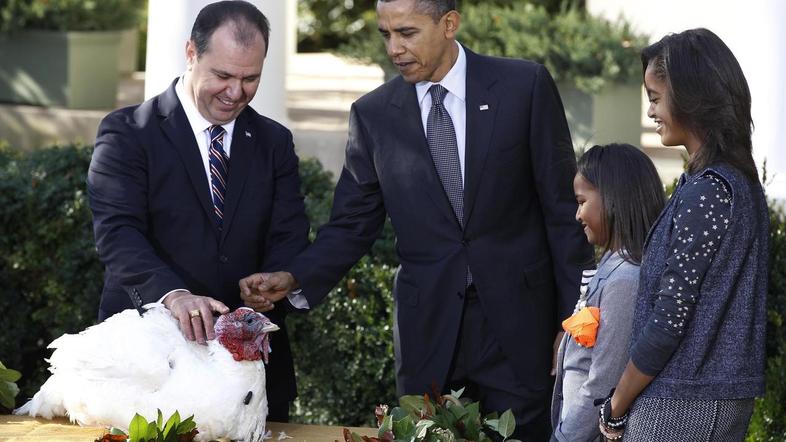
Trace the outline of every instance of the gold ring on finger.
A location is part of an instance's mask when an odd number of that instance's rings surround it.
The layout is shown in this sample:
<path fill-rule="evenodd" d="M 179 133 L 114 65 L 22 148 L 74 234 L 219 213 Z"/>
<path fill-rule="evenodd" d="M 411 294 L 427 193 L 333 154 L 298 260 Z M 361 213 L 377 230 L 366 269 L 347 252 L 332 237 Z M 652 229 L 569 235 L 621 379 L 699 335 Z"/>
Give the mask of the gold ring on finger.
<path fill-rule="evenodd" d="M 201 313 L 200 314 L 200 310 L 196 309 L 192 310 L 191 309 L 188 313 L 191 318 L 193 318 L 200 317 Z"/>

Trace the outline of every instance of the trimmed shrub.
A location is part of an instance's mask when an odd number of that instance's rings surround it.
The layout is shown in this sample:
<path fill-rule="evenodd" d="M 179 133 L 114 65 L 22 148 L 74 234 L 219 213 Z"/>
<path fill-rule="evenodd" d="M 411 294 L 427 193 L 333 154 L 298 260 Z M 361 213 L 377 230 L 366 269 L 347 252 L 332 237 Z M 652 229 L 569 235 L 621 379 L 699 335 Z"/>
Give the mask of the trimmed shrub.
<path fill-rule="evenodd" d="M 746 440 L 748 442 L 778 442 L 786 440 L 786 336 L 784 336 L 784 322 L 786 318 L 786 211 L 775 204 L 770 204 L 770 248 L 768 306 L 766 389 L 765 397 L 756 399 L 756 404 Z"/>
<path fill-rule="evenodd" d="M 0 5 L 0 32 L 6 32 L 27 29 L 62 31 L 98 31 L 127 29 L 137 26 L 145 4 L 145 0 L 7 0 Z"/>
<path fill-rule="evenodd" d="M 92 150 L 75 146 L 64 146 L 21 153 L 8 149 L 0 150 L 0 243 L 4 252 L 0 256 L 0 310 L 4 315 L 0 344 L 0 358 L 7 366 L 22 371 L 19 400 L 32 396 L 47 376 L 44 359 L 50 354 L 45 347 L 55 338 L 66 332 L 75 332 L 93 323 L 96 317 L 102 285 L 103 269 L 96 255 L 84 182 Z"/>

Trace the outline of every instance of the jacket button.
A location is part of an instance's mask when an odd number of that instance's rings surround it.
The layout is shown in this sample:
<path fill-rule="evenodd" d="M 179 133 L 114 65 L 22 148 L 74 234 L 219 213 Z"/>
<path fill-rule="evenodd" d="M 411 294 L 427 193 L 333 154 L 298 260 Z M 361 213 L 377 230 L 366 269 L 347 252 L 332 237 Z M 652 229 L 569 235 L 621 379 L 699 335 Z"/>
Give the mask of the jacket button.
<path fill-rule="evenodd" d="M 464 295 L 464 293 L 460 291 L 456 293 L 458 298 L 461 299 L 463 299 Z"/>
<path fill-rule="evenodd" d="M 228 261 L 228 257 L 224 255 L 222 255 L 219 257 L 219 261 L 222 263 L 227 263 Z"/>

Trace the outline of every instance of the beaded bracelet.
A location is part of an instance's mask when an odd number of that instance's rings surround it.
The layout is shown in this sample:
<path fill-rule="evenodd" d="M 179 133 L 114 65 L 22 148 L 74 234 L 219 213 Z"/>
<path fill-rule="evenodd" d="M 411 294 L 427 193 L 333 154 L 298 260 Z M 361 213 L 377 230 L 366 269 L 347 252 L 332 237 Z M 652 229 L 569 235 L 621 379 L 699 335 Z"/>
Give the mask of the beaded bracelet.
<path fill-rule="evenodd" d="M 613 392 L 604 400 L 600 410 L 600 419 L 603 424 L 610 429 L 615 430 L 619 430 L 625 428 L 629 415 L 628 411 L 621 416 L 616 418 L 611 416 L 611 397 Z"/>

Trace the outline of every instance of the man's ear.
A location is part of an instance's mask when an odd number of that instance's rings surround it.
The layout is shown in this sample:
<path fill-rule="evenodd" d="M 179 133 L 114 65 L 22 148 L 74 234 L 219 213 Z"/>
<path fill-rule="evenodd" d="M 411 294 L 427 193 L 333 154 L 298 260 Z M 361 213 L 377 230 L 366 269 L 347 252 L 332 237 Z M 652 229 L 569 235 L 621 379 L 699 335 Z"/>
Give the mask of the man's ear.
<path fill-rule="evenodd" d="M 461 19 L 460 14 L 456 10 L 452 10 L 445 14 L 443 18 L 445 25 L 445 36 L 450 39 L 455 38 L 459 28 Z"/>
<path fill-rule="evenodd" d="M 187 70 L 191 70 L 194 63 L 197 59 L 197 49 L 195 43 L 189 39 L 186 43 L 185 50 Z"/>

